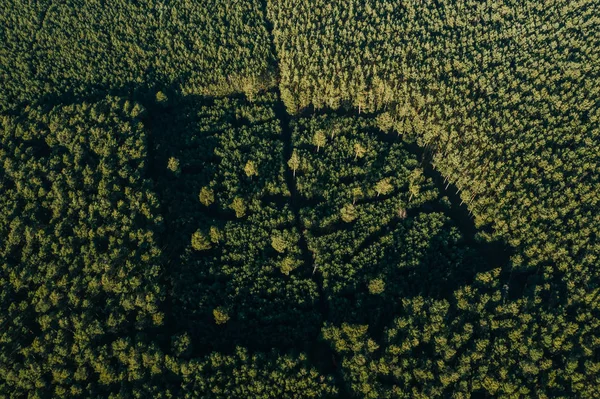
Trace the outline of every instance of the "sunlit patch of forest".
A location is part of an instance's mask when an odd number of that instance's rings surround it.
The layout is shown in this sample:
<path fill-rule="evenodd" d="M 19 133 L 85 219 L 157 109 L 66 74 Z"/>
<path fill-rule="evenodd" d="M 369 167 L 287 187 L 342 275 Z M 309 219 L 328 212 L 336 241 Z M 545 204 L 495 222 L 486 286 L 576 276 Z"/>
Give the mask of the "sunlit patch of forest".
<path fill-rule="evenodd" d="M 441 0 L 434 2 L 378 0 L 260 0 L 93 1 L 7 0 L 0 5 L 0 398 L 472 398 L 484 397 L 595 398 L 600 391 L 600 211 L 600 3 L 594 0 L 512 1 Z"/>

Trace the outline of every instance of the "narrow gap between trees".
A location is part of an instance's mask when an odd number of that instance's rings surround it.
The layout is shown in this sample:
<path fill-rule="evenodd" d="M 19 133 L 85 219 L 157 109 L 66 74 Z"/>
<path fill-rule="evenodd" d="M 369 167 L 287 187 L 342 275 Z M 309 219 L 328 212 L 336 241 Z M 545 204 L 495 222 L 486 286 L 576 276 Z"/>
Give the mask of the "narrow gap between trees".
<path fill-rule="evenodd" d="M 291 118 L 281 99 L 281 93 L 278 86 L 275 87 L 278 98 L 274 111 L 280 124 L 283 143 L 283 161 L 286 184 L 290 193 L 290 206 L 294 215 L 296 225 L 300 237 L 299 242 L 305 274 L 311 274 L 317 286 L 319 297 L 319 304 L 321 316 L 323 321 L 327 320 L 330 312 L 329 305 L 323 289 L 323 276 L 314 263 L 314 257 L 308 246 L 304 228 L 300 216 L 300 210 L 303 200 L 298 196 L 295 178 L 291 169 L 287 167 L 287 162 L 290 158 L 293 150 L 293 143 L 292 130 L 290 124 Z M 341 370 L 336 364 L 335 354 L 329 344 L 323 341 L 317 336 L 314 340 L 308 352 L 312 364 L 324 375 L 334 375 L 339 382 L 337 386 L 340 391 L 341 397 L 349 397 L 349 393 L 342 382 Z M 278 56 L 273 33 L 273 23 L 268 19 L 267 0 L 262 0 L 261 5 L 267 30 L 270 40 L 272 53 L 276 64 L 274 69 L 279 73 Z"/>

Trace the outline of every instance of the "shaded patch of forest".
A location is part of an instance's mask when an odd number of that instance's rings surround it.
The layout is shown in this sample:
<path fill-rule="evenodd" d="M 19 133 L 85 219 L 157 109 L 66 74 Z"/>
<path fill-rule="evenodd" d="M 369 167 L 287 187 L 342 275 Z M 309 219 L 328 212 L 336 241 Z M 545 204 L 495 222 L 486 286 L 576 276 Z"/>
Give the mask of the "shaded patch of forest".
<path fill-rule="evenodd" d="M 595 397 L 600 389 L 600 275 L 597 271 L 600 185 L 598 167 L 600 2 L 592 0 L 509 1 L 443 0 L 424 6 L 422 2 L 293 0 L 266 1 L 42 1 L 7 0 L 0 5 L 0 297 L 0 397 L 216 398 L 355 397 L 367 398 L 460 397 Z"/>

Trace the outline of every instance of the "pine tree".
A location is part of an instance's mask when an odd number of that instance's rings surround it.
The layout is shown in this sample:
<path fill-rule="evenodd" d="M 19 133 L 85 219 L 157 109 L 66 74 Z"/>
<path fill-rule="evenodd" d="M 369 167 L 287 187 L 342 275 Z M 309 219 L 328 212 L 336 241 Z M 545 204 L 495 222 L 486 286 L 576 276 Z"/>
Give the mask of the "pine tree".
<path fill-rule="evenodd" d="M 207 238 L 205 234 L 198 230 L 198 231 L 194 232 L 192 236 L 192 248 L 196 250 L 197 251 L 204 251 L 210 249 L 211 249 L 211 241 Z"/>
<path fill-rule="evenodd" d="M 246 176 L 250 177 L 259 175 L 255 165 L 253 161 L 248 161 L 245 166 L 244 169 Z"/>
<path fill-rule="evenodd" d="M 295 149 L 292 153 L 290 158 L 287 163 L 290 169 L 292 169 L 294 178 L 296 175 L 296 171 L 300 166 L 300 159 Z"/>
<path fill-rule="evenodd" d="M 214 203 L 214 199 L 215 199 L 213 190 L 203 186 L 199 194 L 199 199 L 202 204 L 207 207 Z"/>
<path fill-rule="evenodd" d="M 355 207 L 351 204 L 348 204 L 343 207 L 340 209 L 341 218 L 344 222 L 349 223 L 353 221 L 358 217 L 358 213 Z"/>
<path fill-rule="evenodd" d="M 242 198 L 236 196 L 230 206 L 235 212 L 237 218 L 241 218 L 245 216 L 247 208 L 245 202 Z"/>
<path fill-rule="evenodd" d="M 377 193 L 377 196 L 382 195 L 386 195 L 392 192 L 393 188 L 389 178 L 386 178 L 381 180 L 375 185 L 375 189 Z"/>
<path fill-rule="evenodd" d="M 357 160 L 359 158 L 363 158 L 366 152 L 366 149 L 359 143 L 355 143 L 354 146 L 355 160 Z"/>
<path fill-rule="evenodd" d="M 317 148 L 317 152 L 319 152 L 319 149 L 326 144 L 326 137 L 325 135 L 322 131 L 318 131 L 314 134 L 313 139 L 313 143 Z"/>

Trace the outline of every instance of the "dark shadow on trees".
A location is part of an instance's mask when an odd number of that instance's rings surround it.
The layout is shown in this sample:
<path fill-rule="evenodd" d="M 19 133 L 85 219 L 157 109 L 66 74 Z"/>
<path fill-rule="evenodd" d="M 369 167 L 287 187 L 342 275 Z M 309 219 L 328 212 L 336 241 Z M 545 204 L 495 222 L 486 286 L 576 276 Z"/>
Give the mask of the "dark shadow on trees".
<path fill-rule="evenodd" d="M 481 230 L 476 227 L 470 211 L 460 198 L 455 187 L 446 183 L 440 173 L 431 167 L 429 154 L 415 144 L 404 142 L 401 136 L 393 133 L 386 134 L 373 127 L 367 133 L 376 135 L 381 142 L 402 143 L 403 147 L 420 161 L 426 177 L 432 180 L 440 195 L 437 199 L 408 210 L 405 218 L 397 217 L 368 237 L 350 255 L 340 261 L 353 265 L 358 272 L 350 281 L 342 282 L 338 292 L 325 292 L 331 310 L 329 320 L 335 324 L 347 323 L 366 324 L 370 325 L 370 336 L 379 339 L 384 329 L 399 313 L 402 299 L 420 296 L 437 299 L 453 300 L 453 293 L 461 287 L 472 284 L 477 274 L 496 268 L 502 268 L 501 279 L 507 283 L 511 279 L 509 262 L 512 251 L 503 241 L 487 242 L 478 234 Z M 442 213 L 447 219 L 443 227 L 433 235 L 428 237 L 427 248 L 415 259 L 403 259 L 400 254 L 407 252 L 403 246 L 409 245 L 402 238 L 422 215 Z M 357 264 L 356 260 L 362 252 L 379 243 L 382 238 L 391 235 L 394 242 L 385 248 L 383 257 L 372 264 Z M 368 283 L 373 278 L 381 278 L 387 286 L 382 294 L 369 294 Z M 333 113 L 323 111 L 318 114 L 331 114 L 337 116 L 358 116 L 356 111 L 339 110 Z M 382 198 L 359 200 L 357 204 L 376 201 Z M 455 228 L 459 233 L 459 237 L 450 233 Z M 382 155 L 378 155 L 378 162 L 386 158 Z M 345 280 L 345 276 L 339 276 L 340 282 Z"/>
<path fill-rule="evenodd" d="M 298 304 L 298 298 L 284 289 L 287 283 L 294 285 L 297 278 L 301 281 L 304 267 L 286 277 L 277 269 L 268 272 L 261 269 L 273 268 L 272 261 L 277 255 L 269 244 L 252 263 L 234 263 L 222 264 L 218 254 L 212 250 L 198 252 L 190 249 L 190 237 L 198 229 L 206 230 L 211 226 L 220 226 L 229 221 L 252 235 L 252 230 L 261 228 L 245 220 L 236 218 L 232 211 L 225 214 L 213 205 L 206 207 L 201 204 L 198 197 L 201 188 L 208 185 L 219 170 L 220 159 L 213 154 L 218 145 L 219 126 L 248 127 L 263 123 L 268 130 L 268 121 L 263 120 L 252 124 L 246 117 L 238 115 L 234 106 L 219 109 L 219 114 L 202 115 L 200 109 L 214 105 L 214 99 L 197 96 L 181 96 L 163 89 L 169 100 L 163 104 L 154 102 L 147 106 L 147 124 L 151 133 L 153 153 L 149 174 L 155 179 L 158 195 L 163 206 L 165 255 L 168 260 L 169 293 L 166 325 L 172 330 L 171 335 L 188 331 L 193 340 L 193 356 L 206 354 L 212 351 L 231 352 L 239 345 L 252 350 L 308 350 L 317 339 L 322 322 L 318 303 Z M 232 287 L 228 282 L 236 277 L 222 271 L 223 267 L 240 269 L 247 280 L 247 288 L 233 294 L 236 299 L 229 310 L 230 320 L 220 326 L 215 323 L 213 310 L 224 302 Z M 294 205 L 294 200 L 279 194 L 260 197 L 261 203 L 281 209 Z M 277 285 L 276 293 L 255 295 L 250 292 L 253 285 L 264 284 L 265 279 Z M 180 166 L 180 172 L 172 172 L 166 167 L 171 156 L 177 158 Z M 205 118 L 217 129 L 200 134 L 199 125 Z M 283 138 L 273 136 L 273 140 L 284 139 L 284 154 L 271 154 L 284 160 L 290 149 L 286 147 L 284 126 Z M 278 103 L 268 103 L 283 125 Z M 243 96 L 232 96 L 231 98 L 247 103 Z M 306 247 L 302 254 L 310 254 Z M 289 186 L 291 175 L 286 177 Z"/>

